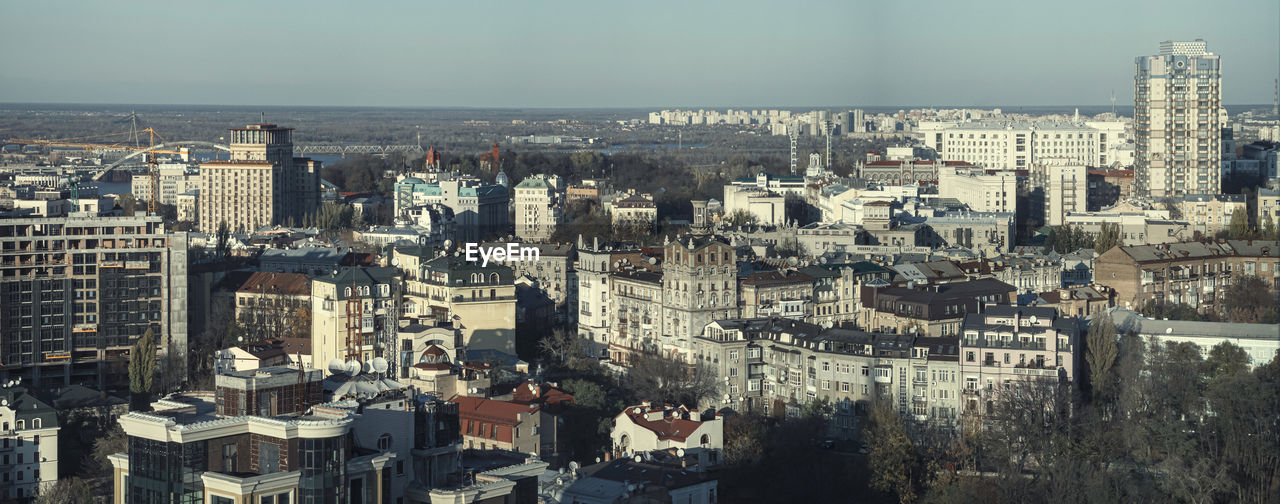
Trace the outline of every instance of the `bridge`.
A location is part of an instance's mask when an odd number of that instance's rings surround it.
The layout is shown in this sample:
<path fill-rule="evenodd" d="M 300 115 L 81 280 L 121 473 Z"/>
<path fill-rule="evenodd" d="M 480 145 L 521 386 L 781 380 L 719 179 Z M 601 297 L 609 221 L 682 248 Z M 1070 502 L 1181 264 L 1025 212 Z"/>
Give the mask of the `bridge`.
<path fill-rule="evenodd" d="M 387 154 L 393 152 L 401 152 L 415 154 L 426 152 L 420 145 L 352 145 L 330 144 L 294 144 L 294 155 L 329 154 L 333 155 L 362 154 Z"/>

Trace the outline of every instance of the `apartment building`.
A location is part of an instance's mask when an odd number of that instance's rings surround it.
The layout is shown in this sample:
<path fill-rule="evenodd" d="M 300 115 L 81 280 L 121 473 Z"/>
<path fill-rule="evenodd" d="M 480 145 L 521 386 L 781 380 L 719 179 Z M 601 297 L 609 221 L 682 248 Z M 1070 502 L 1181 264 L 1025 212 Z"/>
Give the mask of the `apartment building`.
<path fill-rule="evenodd" d="M 230 159 L 207 161 L 200 164 L 197 228 L 211 234 L 224 222 L 234 232 L 251 232 L 266 226 L 281 224 L 300 224 L 319 210 L 320 194 L 320 162 L 306 158 L 293 156 L 292 129 L 265 123 L 230 129 Z"/>
<path fill-rule="evenodd" d="M 967 167 L 948 167 L 939 168 L 937 177 L 938 197 L 943 198 L 953 198 L 967 206 L 971 210 L 977 212 L 998 212 L 1017 213 L 1017 174 L 1013 171 L 985 170 Z"/>
<path fill-rule="evenodd" d="M 1203 313 L 1220 311 L 1227 288 L 1239 278 L 1248 275 L 1258 276 L 1275 289 L 1280 263 L 1280 241 L 1225 240 L 1216 242 L 1193 242 L 1114 247 L 1094 260 L 1094 282 L 1115 290 L 1115 305 L 1138 310 L 1151 300 L 1191 305 Z"/>
<path fill-rule="evenodd" d="M 394 186 L 395 196 L 395 217 L 413 220 L 420 219 L 423 211 L 414 209 L 428 208 L 439 205 L 452 210 L 453 228 L 454 235 L 449 237 L 458 242 L 478 242 L 486 237 L 507 232 L 509 224 L 509 198 L 507 188 L 502 185 L 486 183 L 480 179 L 447 173 L 431 173 L 400 176 Z"/>
<path fill-rule="evenodd" d="M 21 378 L 34 389 L 77 383 L 101 389 L 126 385 L 126 364 L 131 346 L 150 329 L 156 335 L 158 355 L 187 353 L 187 233 L 166 233 L 160 217 L 114 215 L 105 213 L 83 211 L 46 217 L 28 217 L 15 212 L 0 217 L 0 299 L 4 300 L 0 323 L 0 381 Z M 176 375 L 185 377 L 185 359 L 175 359 Z"/>
<path fill-rule="evenodd" d="M 167 163 L 160 165 L 157 169 L 157 178 L 159 182 L 158 198 L 160 203 L 166 205 L 178 205 L 178 195 L 191 191 L 199 189 L 199 172 L 196 167 L 185 164 L 177 164 Z M 149 174 L 133 175 L 131 182 L 131 192 L 137 201 L 142 202 L 151 200 L 152 195 L 151 178 Z"/>
<path fill-rule="evenodd" d="M 1075 317 L 1059 317 L 1055 308 L 1047 307 L 992 306 L 980 313 L 966 314 L 960 346 L 965 412 L 985 412 L 1003 387 L 1017 380 L 1041 380 L 1069 382 L 1074 380 L 1082 358 L 1080 350 L 1080 333 Z"/>
<path fill-rule="evenodd" d="M 982 312 L 988 304 L 1008 304 L 1016 302 L 1016 287 L 992 278 L 985 278 L 966 282 L 913 287 L 896 287 L 885 284 L 864 286 L 862 294 L 863 312 L 858 326 L 876 331 L 896 333 L 913 333 L 929 336 L 959 336 L 965 314 Z"/>
<path fill-rule="evenodd" d="M 610 335 L 615 324 L 613 306 L 613 282 L 609 276 L 627 266 L 657 271 L 657 264 L 650 264 L 642 253 L 635 249 L 602 247 L 596 238 L 589 248 L 579 239 L 577 261 L 574 269 L 577 280 L 577 295 L 578 305 L 576 318 L 578 326 L 578 335 L 585 340 L 591 355 L 604 357 L 609 355 Z"/>
<path fill-rule="evenodd" d="M 793 318 L 799 320 L 807 320 L 812 312 L 815 279 L 808 274 L 790 269 L 758 272 L 749 274 L 739 280 L 739 316 L 744 318 L 771 317 Z"/>
<path fill-rule="evenodd" d="M 853 438 L 857 431 L 857 416 L 879 400 L 889 400 L 899 413 L 917 420 L 948 424 L 957 418 L 959 390 L 958 344 L 954 338 L 930 338 L 838 328 L 826 328 L 786 319 L 725 319 L 709 324 L 697 342 L 696 360 L 716 370 L 722 396 L 713 402 L 715 407 L 729 407 L 739 411 L 781 413 L 780 408 L 795 408 L 822 397 L 835 406 L 829 434 L 843 438 Z"/>
<path fill-rule="evenodd" d="M 799 271 L 814 278 L 812 308 L 806 321 L 824 327 L 838 326 L 846 323 L 856 323 L 861 304 L 862 286 L 873 281 L 889 281 L 892 277 L 891 270 L 871 262 L 860 261 L 851 263 L 835 263 L 815 265 L 802 268 Z"/>
<path fill-rule="evenodd" d="M 401 309 L 403 283 L 401 273 L 393 267 L 347 267 L 326 275 L 316 277 L 311 280 L 309 308 L 311 312 L 312 368 L 328 371 L 330 362 L 336 359 L 344 361 L 356 360 L 368 364 L 376 357 L 382 357 L 393 363 L 397 361 L 392 354 L 396 340 L 397 323 Z"/>
<path fill-rule="evenodd" d="M 293 273 L 254 272 L 232 293 L 236 320 L 249 327 L 253 327 L 262 331 L 261 337 L 267 339 L 289 337 L 309 337 L 311 328 L 310 306 L 311 302 L 310 290 L 311 279 L 305 275 Z"/>
<path fill-rule="evenodd" d="M 1097 211 L 1134 196 L 1134 171 L 1129 169 L 1090 169 L 1087 173 L 1088 186 L 1087 211 Z"/>
<path fill-rule="evenodd" d="M 523 180 L 514 188 L 515 200 L 515 235 L 527 241 L 548 241 L 556 229 L 563 219 L 564 187 L 562 179 L 555 175 L 536 174 Z"/>
<path fill-rule="evenodd" d="M 403 269 L 407 261 L 419 263 L 417 269 L 404 269 L 405 286 L 404 313 L 409 316 L 434 318 L 438 323 L 450 323 L 461 330 L 463 344 L 468 350 L 489 349 L 515 356 L 516 297 L 513 270 L 505 265 L 491 262 L 487 265 L 469 261 L 459 255 L 440 255 L 429 259 L 422 257 L 411 261 L 401 259 L 414 249 L 396 249 L 396 256 Z M 430 255 L 430 251 L 419 250 L 418 252 Z"/>
<path fill-rule="evenodd" d="M 724 446 L 723 433 L 723 417 L 714 411 L 703 413 L 697 409 L 679 405 L 658 405 L 646 400 L 640 404 L 628 406 L 615 416 L 610 436 L 612 440 L 613 454 L 619 457 L 630 457 L 633 453 L 672 449 L 685 449 L 722 450 Z"/>
<path fill-rule="evenodd" d="M 22 501 L 37 496 L 41 491 L 56 485 L 59 469 L 59 427 L 57 410 L 34 396 L 28 388 L 20 386 L 0 387 L 0 501 Z"/>
<path fill-rule="evenodd" d="M 1089 166 L 1108 166 L 1119 157 L 1119 151 L 1125 143 L 1123 121 L 1012 121 L 980 120 L 976 121 L 921 122 L 917 130 L 923 142 L 937 151 L 942 160 L 956 160 L 976 164 L 989 169 L 1006 170 L 1027 169 L 1042 158 L 1063 158 Z"/>
<path fill-rule="evenodd" d="M 1016 214 L 1004 212 L 983 213 L 979 212 L 947 212 L 925 217 L 924 224 L 933 232 L 924 235 L 922 240 L 918 240 L 914 245 L 936 247 L 961 247 L 971 249 L 988 256 L 998 255 L 1009 252 L 1013 246 L 1016 235 L 1014 228 Z"/>
<path fill-rule="evenodd" d="M 1238 210 L 1248 219 L 1247 201 L 1243 194 L 1188 194 L 1178 199 L 1175 204 L 1179 211 L 1182 220 L 1187 221 L 1193 234 L 1197 233 L 1203 237 L 1214 237 L 1228 230 L 1232 215 Z"/>
<path fill-rule="evenodd" d="M 458 396 L 449 400 L 458 405 L 461 438 L 465 448 L 482 450 L 493 449 L 538 455 L 544 452 L 543 436 L 554 441 L 556 427 L 554 419 L 537 404 L 523 404 L 477 397 Z"/>
<path fill-rule="evenodd" d="M 536 281 L 537 286 L 555 303 L 556 317 L 559 321 L 576 322 L 576 307 L 578 295 L 578 284 L 574 267 L 577 255 L 575 246 L 571 243 L 522 243 L 520 247 L 530 247 L 538 249 L 538 261 L 514 261 L 507 263 L 511 268 L 516 278 L 526 276 Z M 505 246 L 505 243 L 491 243 L 483 246 Z"/>
<path fill-rule="evenodd" d="M 637 194 L 633 193 L 610 203 L 609 212 L 611 216 L 612 225 L 616 228 L 620 227 L 653 226 L 657 223 L 657 208 L 652 196 L 648 194 Z"/>
<path fill-rule="evenodd" d="M 1066 214 L 1076 212 L 1084 212 L 1088 210 L 1088 199 L 1090 192 L 1087 166 L 1080 164 L 1046 163 L 1035 163 L 1031 169 L 1032 197 L 1035 206 L 1030 210 L 1042 217 L 1038 221 L 1050 226 L 1060 226 L 1064 224 Z"/>
<path fill-rule="evenodd" d="M 609 357 L 615 362 L 626 364 L 637 354 L 657 354 L 664 350 L 664 341 L 671 339 L 663 337 L 664 322 L 663 313 L 665 295 L 663 291 L 663 272 L 631 267 L 618 269 L 609 276 L 608 311 L 611 315 L 607 347 Z"/>
<path fill-rule="evenodd" d="M 1191 41 L 1166 41 L 1161 43 L 1158 55 L 1136 57 L 1135 63 L 1135 91 L 1134 122 L 1136 138 L 1135 181 L 1138 195 L 1153 198 L 1175 197 L 1188 194 L 1219 194 L 1221 186 L 1221 145 L 1222 115 L 1220 57 L 1208 51 L 1204 40 Z"/>
<path fill-rule="evenodd" d="M 737 261 L 735 248 L 714 237 L 686 235 L 664 246 L 661 295 L 662 309 L 660 323 L 663 349 L 686 356 L 692 351 L 692 339 L 703 333 L 702 328 L 714 320 L 738 316 Z"/>
<path fill-rule="evenodd" d="M 1273 226 L 1280 226 L 1280 190 L 1265 188 L 1259 188 L 1256 194 L 1255 211 L 1255 221 L 1260 230 L 1265 227 L 1268 216 Z"/>

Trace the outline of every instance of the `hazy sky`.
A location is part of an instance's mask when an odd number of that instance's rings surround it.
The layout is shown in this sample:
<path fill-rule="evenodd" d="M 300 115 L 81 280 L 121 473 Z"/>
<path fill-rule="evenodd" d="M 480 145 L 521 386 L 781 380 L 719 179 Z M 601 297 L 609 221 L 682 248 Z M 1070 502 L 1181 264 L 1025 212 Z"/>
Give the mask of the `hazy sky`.
<path fill-rule="evenodd" d="M 1269 0 L 1210 2 L 1202 0 L 952 1 L 499 1 L 477 0 L 447 1 L 39 1 L 5 0 L 0 35 L 0 102 L 532 107 L 594 107 L 928 105 L 1102 105 L 1114 90 L 1120 104 L 1132 103 L 1134 56 L 1155 53 L 1161 40 L 1204 38 L 1223 60 L 1225 104 L 1271 103 L 1280 54 L 1280 2 Z"/>

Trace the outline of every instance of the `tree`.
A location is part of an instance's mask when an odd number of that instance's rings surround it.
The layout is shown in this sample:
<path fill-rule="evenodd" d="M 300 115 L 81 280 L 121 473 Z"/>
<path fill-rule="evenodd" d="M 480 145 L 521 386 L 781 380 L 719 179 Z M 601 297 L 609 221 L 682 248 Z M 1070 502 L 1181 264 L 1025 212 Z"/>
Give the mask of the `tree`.
<path fill-rule="evenodd" d="M 87 477 L 97 478 L 111 475 L 113 467 L 109 459 L 111 455 L 128 451 L 127 438 L 119 424 L 116 423 L 93 443 L 91 460 L 93 465 L 87 465 L 84 472 Z"/>
<path fill-rule="evenodd" d="M 1251 239 L 1253 234 L 1250 228 L 1247 214 L 1243 208 L 1236 208 L 1232 214 L 1228 226 L 1228 237 L 1232 239 Z"/>
<path fill-rule="evenodd" d="M 133 194 L 122 194 L 117 201 L 118 206 L 120 207 L 124 216 L 133 216 L 135 213 L 137 204 L 137 200 Z"/>
<path fill-rule="evenodd" d="M 713 396 L 718 390 L 714 371 L 702 364 L 691 364 L 657 355 L 641 355 L 634 359 L 628 376 L 633 390 L 640 399 L 647 399 L 659 404 L 664 403 L 681 404 L 693 407 L 697 406 L 702 399 Z"/>
<path fill-rule="evenodd" d="M 749 225 L 754 225 L 758 220 L 756 216 L 744 209 L 736 209 L 725 217 L 727 224 L 732 227 L 738 228 Z"/>
<path fill-rule="evenodd" d="M 1088 373 L 1093 394 L 1097 396 L 1106 396 L 1111 393 L 1111 386 L 1113 378 L 1112 369 L 1119 352 L 1115 326 L 1111 317 L 1103 313 L 1095 316 L 1089 326 L 1086 343 L 1086 360 L 1088 367 Z"/>
<path fill-rule="evenodd" d="M 229 224 L 225 221 L 221 221 L 218 226 L 216 234 L 215 259 L 224 259 L 229 255 L 230 242 L 229 244 L 230 233 Z"/>
<path fill-rule="evenodd" d="M 92 487 L 85 481 L 77 477 L 61 478 L 53 485 L 41 487 L 35 501 L 36 504 L 61 504 L 94 502 Z"/>
<path fill-rule="evenodd" d="M 317 226 L 321 229 L 332 231 L 346 230 L 352 228 L 355 220 L 354 209 L 350 206 L 327 201 L 321 208 L 317 217 Z"/>
<path fill-rule="evenodd" d="M 1224 376 L 1248 371 L 1250 358 L 1246 350 L 1226 340 L 1212 347 L 1204 363 L 1206 376 L 1211 380 Z"/>
<path fill-rule="evenodd" d="M 1277 323 L 1277 298 L 1271 287 L 1266 280 L 1254 275 L 1239 277 L 1226 291 L 1223 297 L 1223 312 L 1229 322 L 1260 323 Z"/>
<path fill-rule="evenodd" d="M 134 409 L 146 410 L 149 406 L 156 366 L 156 349 L 155 336 L 152 329 L 148 328 L 145 334 L 137 340 L 131 351 L 128 366 L 130 381 L 130 388 L 134 401 Z"/>
<path fill-rule="evenodd" d="M 1117 246 L 1123 246 L 1123 240 L 1120 227 L 1117 223 L 1104 222 L 1101 226 L 1100 231 L 1095 239 L 1094 249 L 1099 255 Z"/>
<path fill-rule="evenodd" d="M 724 421 L 724 460 L 727 465 L 751 465 L 756 463 L 763 457 L 765 440 L 767 433 L 765 427 L 765 419 L 755 415 L 729 415 Z"/>
<path fill-rule="evenodd" d="M 869 452 L 868 457 L 871 473 L 870 485 L 873 489 L 896 494 L 899 502 L 904 504 L 912 502 L 916 499 L 912 471 L 915 465 L 914 448 L 911 441 L 907 436 L 901 420 L 889 400 L 878 401 L 870 413 L 867 430 L 865 434 Z"/>
<path fill-rule="evenodd" d="M 1264 215 L 1259 224 L 1259 238 L 1265 240 L 1274 241 L 1280 238 L 1275 220 L 1272 217 L 1270 213 L 1264 214 Z"/>
<path fill-rule="evenodd" d="M 563 368 L 576 371 L 584 371 L 592 368 L 598 364 L 597 360 L 589 354 L 589 349 L 585 341 L 571 330 L 562 327 L 558 327 L 538 341 L 538 352 L 545 358 L 550 366 Z"/>

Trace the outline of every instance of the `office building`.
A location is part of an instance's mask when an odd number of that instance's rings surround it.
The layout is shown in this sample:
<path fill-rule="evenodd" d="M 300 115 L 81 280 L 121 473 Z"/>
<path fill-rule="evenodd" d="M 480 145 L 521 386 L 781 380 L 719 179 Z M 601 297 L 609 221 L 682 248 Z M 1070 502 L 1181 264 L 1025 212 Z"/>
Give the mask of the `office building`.
<path fill-rule="evenodd" d="M 515 188 L 515 235 L 527 241 L 548 241 L 563 218 L 564 186 L 560 176 L 539 174 L 522 180 Z"/>
<path fill-rule="evenodd" d="M 311 159 L 293 156 L 292 129 L 265 123 L 230 129 L 230 159 L 208 161 L 200 164 L 197 228 L 211 234 L 224 222 L 232 232 L 252 232 L 262 227 L 280 224 L 301 225 L 306 218 L 313 218 L 319 209 L 320 187 L 320 163 Z"/>
<path fill-rule="evenodd" d="M 1135 63 L 1135 130 L 1136 142 L 1135 179 L 1138 195 L 1153 198 L 1174 197 L 1189 194 L 1216 194 L 1220 192 L 1222 110 L 1220 57 L 1209 52 L 1203 39 L 1189 42 L 1167 41 L 1161 43 L 1159 55 L 1137 57 Z"/>

